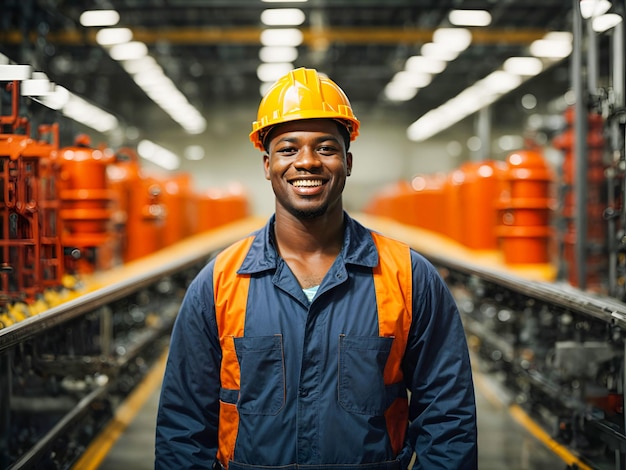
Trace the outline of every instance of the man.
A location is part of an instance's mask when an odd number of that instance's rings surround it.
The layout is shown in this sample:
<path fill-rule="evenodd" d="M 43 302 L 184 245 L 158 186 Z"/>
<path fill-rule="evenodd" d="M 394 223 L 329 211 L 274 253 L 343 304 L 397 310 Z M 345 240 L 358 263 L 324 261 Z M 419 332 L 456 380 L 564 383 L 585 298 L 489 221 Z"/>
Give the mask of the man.
<path fill-rule="evenodd" d="M 475 404 L 469 358 L 463 330 L 455 303 L 439 275 L 427 261 L 405 245 L 368 230 L 347 215 L 342 208 L 342 192 L 354 160 L 348 146 L 358 134 L 359 124 L 344 93 L 335 83 L 313 70 L 300 68 L 280 79 L 262 100 L 250 139 L 263 152 L 264 173 L 275 193 L 276 211 L 264 228 L 223 251 L 205 267 L 189 287 L 174 328 L 157 420 L 156 468 L 168 469 L 221 467 L 232 470 L 277 469 L 389 470 L 407 469 L 415 452 L 415 469 L 475 469 L 477 465 Z"/>

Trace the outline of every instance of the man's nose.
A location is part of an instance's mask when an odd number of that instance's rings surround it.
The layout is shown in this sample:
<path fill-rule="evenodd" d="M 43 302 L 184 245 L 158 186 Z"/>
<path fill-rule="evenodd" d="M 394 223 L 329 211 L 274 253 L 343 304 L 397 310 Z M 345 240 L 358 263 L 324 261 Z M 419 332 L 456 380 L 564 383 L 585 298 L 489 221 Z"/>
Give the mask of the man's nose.
<path fill-rule="evenodd" d="M 321 165 L 321 162 L 318 156 L 312 147 L 308 146 L 303 146 L 298 153 L 295 163 L 295 167 L 308 168 L 317 167 Z"/>

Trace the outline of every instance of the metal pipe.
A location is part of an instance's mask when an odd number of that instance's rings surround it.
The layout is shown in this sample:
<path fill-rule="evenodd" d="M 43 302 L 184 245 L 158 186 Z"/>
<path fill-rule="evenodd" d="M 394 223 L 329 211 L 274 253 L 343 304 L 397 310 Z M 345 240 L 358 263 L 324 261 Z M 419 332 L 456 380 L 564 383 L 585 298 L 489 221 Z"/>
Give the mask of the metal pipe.
<path fill-rule="evenodd" d="M 470 157 L 471 161 L 482 161 L 489 158 L 491 138 L 491 106 L 487 106 L 480 109 L 477 114 L 475 120 L 475 131 L 481 143 L 480 148 L 476 151 L 472 151 Z"/>
<path fill-rule="evenodd" d="M 573 0 L 573 46 L 571 70 L 571 81 L 575 97 L 574 130 L 574 153 L 575 175 L 574 181 L 575 221 L 576 238 L 575 243 L 575 261 L 577 284 L 580 289 L 585 290 L 587 273 L 586 266 L 587 242 L 587 210 L 586 206 L 587 186 L 587 126 L 587 113 L 582 80 L 582 58 L 583 26 L 579 0 Z"/>
<path fill-rule="evenodd" d="M 10 419 L 12 379 L 10 363 L 10 359 L 12 355 L 12 350 L 9 350 L 0 355 L 0 468 L 6 468 L 9 460 L 9 440 L 11 423 Z"/>

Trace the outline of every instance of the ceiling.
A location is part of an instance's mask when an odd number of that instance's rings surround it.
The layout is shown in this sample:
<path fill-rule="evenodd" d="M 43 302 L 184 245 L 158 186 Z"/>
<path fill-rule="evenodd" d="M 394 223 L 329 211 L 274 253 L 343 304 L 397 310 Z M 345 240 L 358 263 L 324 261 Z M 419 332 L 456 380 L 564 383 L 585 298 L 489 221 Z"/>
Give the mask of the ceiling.
<path fill-rule="evenodd" d="M 296 7 L 305 11 L 307 21 L 300 27 L 305 36 L 294 66 L 316 67 L 341 85 L 361 113 L 386 107 L 415 119 L 454 96 L 466 87 L 499 67 L 507 57 L 527 54 L 526 49 L 531 42 L 554 30 L 571 30 L 571 0 L 312 0 L 305 3 L 264 3 L 258 0 L 3 0 L 0 17 L 0 51 L 16 63 L 29 64 L 48 75 L 49 79 L 114 114 L 124 124 L 153 132 L 177 125 L 157 107 L 95 40 L 96 29 L 80 26 L 79 17 L 84 10 L 113 8 L 121 14 L 120 26 L 131 28 L 134 38 L 146 43 L 150 53 L 191 102 L 204 114 L 217 107 L 259 102 L 259 83 L 256 70 L 259 63 L 259 37 L 263 27 L 260 21 L 261 12 L 267 8 Z M 493 17 L 492 24 L 488 28 L 473 29 L 473 44 L 466 50 L 412 100 L 399 104 L 386 101 L 381 91 L 397 71 L 402 70 L 408 57 L 418 54 L 422 44 L 430 41 L 435 28 L 447 26 L 448 11 L 461 7 L 465 9 L 487 9 Z M 549 99 L 567 88 L 569 77 L 565 64 L 551 69 L 549 79 L 536 78 L 529 85 Z M 506 121 L 507 115 L 500 115 L 496 123 Z"/>

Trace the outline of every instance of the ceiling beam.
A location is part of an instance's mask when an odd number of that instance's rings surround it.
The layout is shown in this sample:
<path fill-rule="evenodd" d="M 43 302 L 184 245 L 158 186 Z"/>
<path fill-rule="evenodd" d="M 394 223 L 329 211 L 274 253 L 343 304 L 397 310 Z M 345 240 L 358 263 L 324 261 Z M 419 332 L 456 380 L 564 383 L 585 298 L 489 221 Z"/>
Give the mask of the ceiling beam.
<path fill-rule="evenodd" d="M 134 39 L 149 44 L 153 44 L 164 41 L 177 45 L 245 44 L 259 44 L 263 28 L 246 27 L 217 28 L 213 27 L 195 28 L 184 27 L 180 28 L 132 28 Z M 369 44 L 406 44 L 425 43 L 431 41 L 434 29 L 408 28 L 332 28 L 325 29 L 310 28 L 303 28 L 303 44 L 314 47 L 322 43 Z M 545 35 L 547 31 L 539 29 L 472 29 L 473 44 L 494 45 L 527 45 Z M 52 31 L 45 35 L 46 40 L 55 44 L 77 45 L 96 44 L 95 38 L 96 30 L 82 30 Z M 25 40 L 24 35 L 18 30 L 0 32 L 0 43 L 11 44 L 20 44 Z M 34 42 L 38 36 L 36 32 L 32 32 L 27 39 Z"/>

